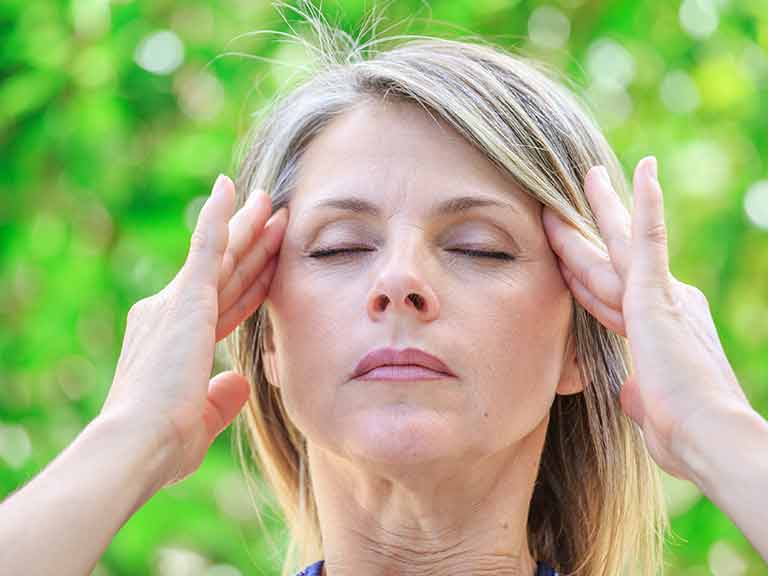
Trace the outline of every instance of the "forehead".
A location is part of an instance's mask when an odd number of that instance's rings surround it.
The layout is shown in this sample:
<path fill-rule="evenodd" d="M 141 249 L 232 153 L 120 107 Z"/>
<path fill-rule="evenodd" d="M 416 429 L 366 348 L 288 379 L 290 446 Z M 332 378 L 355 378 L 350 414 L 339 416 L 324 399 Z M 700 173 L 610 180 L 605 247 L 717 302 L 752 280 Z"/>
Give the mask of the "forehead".
<path fill-rule="evenodd" d="M 290 202 L 293 214 L 297 214 L 327 200 L 338 197 L 356 196 L 380 206 L 383 212 L 390 214 L 406 206 L 427 210 L 441 200 L 460 195 L 478 195 L 497 198 L 517 205 L 521 212 L 533 212 L 538 202 L 523 191 L 452 127 L 412 102 L 366 102 L 340 115 L 319 132 L 306 149 L 300 163 L 296 189 Z"/>

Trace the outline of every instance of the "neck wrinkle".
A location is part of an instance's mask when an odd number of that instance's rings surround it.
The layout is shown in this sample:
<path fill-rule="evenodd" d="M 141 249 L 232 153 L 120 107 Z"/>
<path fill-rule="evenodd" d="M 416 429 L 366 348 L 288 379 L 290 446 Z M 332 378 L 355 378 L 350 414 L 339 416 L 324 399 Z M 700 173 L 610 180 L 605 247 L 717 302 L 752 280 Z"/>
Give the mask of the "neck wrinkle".
<path fill-rule="evenodd" d="M 527 518 L 549 418 L 545 418 L 529 435 L 493 455 L 466 463 L 432 463 L 424 469 L 407 473 L 388 473 L 385 467 L 373 470 L 364 463 L 352 462 L 309 442 L 307 448 L 323 546 L 324 561 L 322 572 L 324 576 L 399 576 L 494 575 L 535 576 L 537 564 L 528 547 Z"/>

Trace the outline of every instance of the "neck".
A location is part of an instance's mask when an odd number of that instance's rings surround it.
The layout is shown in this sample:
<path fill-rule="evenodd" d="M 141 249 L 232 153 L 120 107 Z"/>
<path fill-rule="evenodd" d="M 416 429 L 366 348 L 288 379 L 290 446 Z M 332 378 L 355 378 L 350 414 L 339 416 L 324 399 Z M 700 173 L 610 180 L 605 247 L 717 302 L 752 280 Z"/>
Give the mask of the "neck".
<path fill-rule="evenodd" d="M 405 575 L 410 576 L 469 574 L 478 575 L 535 575 L 536 562 L 529 551 L 527 533 L 528 512 L 548 422 L 547 417 L 528 436 L 496 453 L 475 458 L 425 463 L 421 466 L 402 469 L 351 460 L 308 442 L 309 461 L 322 538 L 325 575 L 330 576 L 360 575 L 381 576 Z"/>

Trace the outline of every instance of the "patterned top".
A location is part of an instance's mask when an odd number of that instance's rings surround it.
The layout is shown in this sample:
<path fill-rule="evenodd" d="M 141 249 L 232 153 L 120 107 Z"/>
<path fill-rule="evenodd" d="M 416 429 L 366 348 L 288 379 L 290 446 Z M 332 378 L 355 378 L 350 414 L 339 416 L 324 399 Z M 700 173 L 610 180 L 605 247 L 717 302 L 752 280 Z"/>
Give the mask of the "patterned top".
<path fill-rule="evenodd" d="M 316 562 L 308 566 L 295 576 L 322 576 L 323 559 Z M 560 576 L 557 572 L 543 561 L 539 561 L 537 564 L 537 569 L 534 576 Z"/>

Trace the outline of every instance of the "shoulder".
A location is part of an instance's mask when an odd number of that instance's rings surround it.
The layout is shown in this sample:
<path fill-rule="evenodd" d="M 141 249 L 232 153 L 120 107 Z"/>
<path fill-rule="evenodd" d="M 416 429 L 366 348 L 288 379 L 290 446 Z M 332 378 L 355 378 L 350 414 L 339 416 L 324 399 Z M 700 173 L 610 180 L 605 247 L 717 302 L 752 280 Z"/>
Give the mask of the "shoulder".
<path fill-rule="evenodd" d="M 320 560 L 308 566 L 298 573 L 296 576 L 320 576 L 322 573 L 323 560 Z"/>
<path fill-rule="evenodd" d="M 551 566 L 540 560 L 537 564 L 537 569 L 536 576 L 559 576 L 559 573 L 554 570 Z"/>

